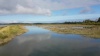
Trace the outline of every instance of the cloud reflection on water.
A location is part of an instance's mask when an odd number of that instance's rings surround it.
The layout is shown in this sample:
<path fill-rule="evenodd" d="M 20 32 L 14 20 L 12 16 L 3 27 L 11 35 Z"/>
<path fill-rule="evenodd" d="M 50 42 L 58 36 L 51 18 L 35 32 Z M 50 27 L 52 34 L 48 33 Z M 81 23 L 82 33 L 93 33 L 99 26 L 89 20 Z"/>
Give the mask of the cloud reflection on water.
<path fill-rule="evenodd" d="M 99 56 L 100 54 L 100 39 L 86 38 L 80 35 L 70 34 L 59 34 L 51 32 L 47 30 L 36 27 L 34 27 L 30 29 L 30 26 L 29 28 L 30 30 L 26 33 L 13 39 L 12 41 L 5 45 L 0 47 L 0 56 Z M 41 30 L 43 32 L 40 32 Z M 38 31 L 39 29 L 40 31 Z"/>

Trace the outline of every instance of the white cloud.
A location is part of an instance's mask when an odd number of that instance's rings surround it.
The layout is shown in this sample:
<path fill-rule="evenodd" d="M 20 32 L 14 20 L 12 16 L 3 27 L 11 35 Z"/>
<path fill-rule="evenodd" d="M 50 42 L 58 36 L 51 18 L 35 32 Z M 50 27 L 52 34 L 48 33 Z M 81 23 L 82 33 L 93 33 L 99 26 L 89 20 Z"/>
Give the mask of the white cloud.
<path fill-rule="evenodd" d="M 43 15 L 41 14 L 46 15 L 50 15 L 51 13 L 52 12 L 48 9 L 46 9 L 38 7 L 32 8 L 26 7 L 20 6 L 22 5 L 17 5 L 16 8 L 15 13 L 22 13 L 31 14 L 29 13 L 34 14 L 39 14 Z"/>
<path fill-rule="evenodd" d="M 20 5 L 17 5 L 16 8 L 15 12 L 18 13 L 32 13 L 34 11 L 30 8 L 24 7 Z"/>
<path fill-rule="evenodd" d="M 50 14 L 52 10 L 54 10 L 67 9 L 76 8 L 83 7 L 87 7 L 100 4 L 100 0 L 0 0 L 0 14 L 8 14 L 19 13 L 23 13 L 28 14 L 26 13 L 30 14 L 28 13 L 35 14 L 50 15 Z"/>
<path fill-rule="evenodd" d="M 27 5 L 30 6 L 35 6 L 35 5 L 43 8 L 47 8 L 51 10 L 53 10 L 66 9 L 74 8 L 85 7 L 95 5 L 100 4 L 100 2 L 97 2 L 100 0 L 28 0 Z M 32 4 L 32 2 L 33 2 L 33 3 Z"/>
<path fill-rule="evenodd" d="M 38 7 L 32 8 L 26 7 L 19 5 L 17 5 L 15 10 L 11 11 L 7 10 L 0 10 L 0 14 L 32 14 L 45 15 L 51 15 L 51 11 L 48 9 L 46 9 Z"/>

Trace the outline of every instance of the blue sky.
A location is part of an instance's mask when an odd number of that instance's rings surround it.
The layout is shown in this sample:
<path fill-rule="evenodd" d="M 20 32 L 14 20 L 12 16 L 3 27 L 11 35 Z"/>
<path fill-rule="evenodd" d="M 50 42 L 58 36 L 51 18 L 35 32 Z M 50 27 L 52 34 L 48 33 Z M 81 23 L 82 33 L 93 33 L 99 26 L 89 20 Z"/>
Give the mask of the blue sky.
<path fill-rule="evenodd" d="M 31 23 L 49 23 L 56 22 L 60 22 L 71 21 L 69 22 L 76 21 L 82 21 L 86 19 L 97 20 L 98 17 L 99 19 L 100 15 L 100 0 L 20 0 L 22 1 L 14 0 L 0 0 L 0 22 L 3 23 L 13 23 L 11 22 L 16 23 L 20 22 Z M 7 5 L 7 1 L 9 2 Z"/>

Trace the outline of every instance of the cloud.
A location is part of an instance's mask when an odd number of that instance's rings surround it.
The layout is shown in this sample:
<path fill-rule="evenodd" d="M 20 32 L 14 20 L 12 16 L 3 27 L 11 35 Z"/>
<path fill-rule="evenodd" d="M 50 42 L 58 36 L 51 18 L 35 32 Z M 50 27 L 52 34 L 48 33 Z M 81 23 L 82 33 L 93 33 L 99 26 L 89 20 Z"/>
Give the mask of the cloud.
<path fill-rule="evenodd" d="M 18 13 L 22 14 L 20 13 L 29 14 L 39 14 L 43 15 L 41 14 L 46 15 L 50 15 L 51 13 L 52 12 L 48 9 L 46 9 L 38 7 L 32 8 L 26 7 L 20 6 L 22 5 L 18 5 L 17 4 L 16 9 L 14 13 Z"/>
<path fill-rule="evenodd" d="M 0 0 L 0 14 L 19 14 L 17 13 L 21 14 L 19 13 L 24 14 L 30 14 L 28 13 L 33 14 L 46 15 L 50 15 L 53 9 L 54 10 L 69 9 L 83 7 L 87 7 L 100 4 L 100 0 Z"/>
<path fill-rule="evenodd" d="M 0 14 L 4 14 L 11 13 L 9 11 L 5 10 L 0 10 Z"/>
<path fill-rule="evenodd" d="M 0 14 L 38 14 L 38 15 L 50 15 L 51 14 L 51 11 L 49 9 L 46 9 L 46 8 L 41 8 L 41 7 L 35 5 L 35 6 L 31 6 L 32 4 L 30 4 L 31 2 L 27 2 L 28 0 L 25 0 L 25 1 L 23 0 L 23 2 L 19 1 L 19 0 L 0 0 Z M 31 0 L 28 1 L 31 1 Z M 27 2 L 27 3 L 26 2 Z M 34 4 L 34 3 L 33 4 Z"/>
<path fill-rule="evenodd" d="M 84 7 L 84 9 L 80 11 L 80 15 L 81 14 L 87 13 L 92 11 L 93 10 L 89 7 Z"/>

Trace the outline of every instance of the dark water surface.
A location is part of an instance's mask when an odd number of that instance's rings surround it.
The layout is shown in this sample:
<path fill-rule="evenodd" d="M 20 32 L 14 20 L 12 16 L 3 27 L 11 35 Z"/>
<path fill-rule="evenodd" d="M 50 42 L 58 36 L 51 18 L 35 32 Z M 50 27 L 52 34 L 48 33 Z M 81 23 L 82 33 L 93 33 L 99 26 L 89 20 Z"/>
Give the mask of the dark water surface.
<path fill-rule="evenodd" d="M 40 28 L 33 26 L 29 26 L 25 27 L 29 30 L 28 32 L 15 38 L 7 44 L 3 46 L 0 46 L 0 56 L 100 56 L 100 39 L 96 39 L 85 37 L 81 35 L 69 34 L 58 34 L 45 29 Z"/>

